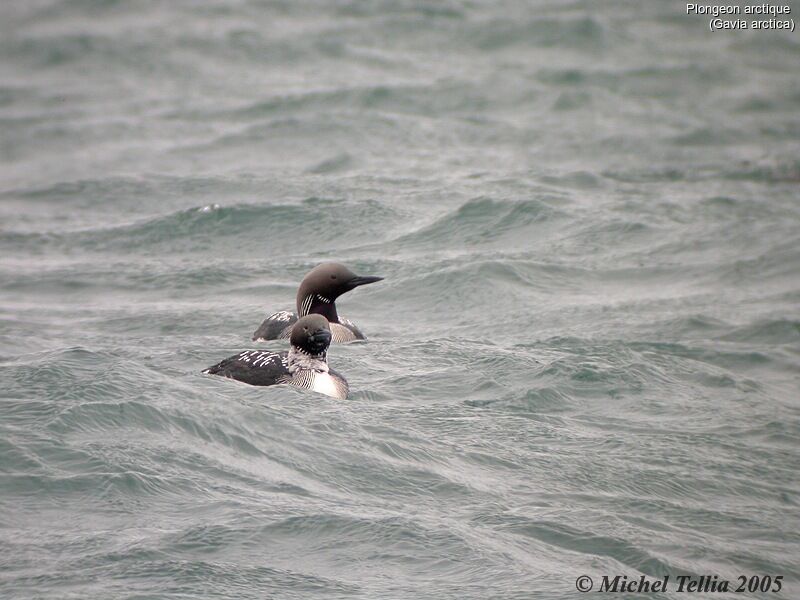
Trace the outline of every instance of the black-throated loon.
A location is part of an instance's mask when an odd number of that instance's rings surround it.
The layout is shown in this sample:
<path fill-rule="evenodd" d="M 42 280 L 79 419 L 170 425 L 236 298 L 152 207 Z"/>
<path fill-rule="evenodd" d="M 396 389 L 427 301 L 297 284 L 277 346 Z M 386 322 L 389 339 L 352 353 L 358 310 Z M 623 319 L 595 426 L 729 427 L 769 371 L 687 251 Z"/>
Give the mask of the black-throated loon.
<path fill-rule="evenodd" d="M 309 272 L 303 279 L 299 287 L 296 299 L 296 313 L 288 311 L 280 311 L 268 316 L 254 333 L 252 339 L 258 341 L 289 338 L 296 319 L 311 314 L 321 314 L 329 321 L 333 342 L 346 342 L 367 339 L 354 323 L 347 319 L 338 315 L 335 300 L 343 294 L 359 286 L 380 281 L 382 277 L 356 275 L 342 264 L 331 262 L 320 264 Z"/>
<path fill-rule="evenodd" d="M 301 317 L 291 328 L 290 340 L 291 346 L 290 351 L 276 352 L 257 350 L 248 350 L 228 358 L 202 372 L 217 375 L 237 380 L 253 385 L 265 386 L 285 384 L 318 392 L 335 398 L 346 399 L 350 388 L 343 376 L 327 365 L 327 353 L 332 337 L 328 321 L 323 315 L 314 314 Z"/>

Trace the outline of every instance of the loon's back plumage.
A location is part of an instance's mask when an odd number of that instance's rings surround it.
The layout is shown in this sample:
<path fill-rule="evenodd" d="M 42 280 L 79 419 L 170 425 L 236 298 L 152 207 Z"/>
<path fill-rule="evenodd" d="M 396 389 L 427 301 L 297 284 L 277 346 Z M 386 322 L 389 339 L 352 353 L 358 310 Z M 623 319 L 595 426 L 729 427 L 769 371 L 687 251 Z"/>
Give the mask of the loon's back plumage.
<path fill-rule="evenodd" d="M 252 341 L 266 341 L 276 339 L 289 339 L 292 326 L 297 322 L 298 318 L 296 313 L 288 311 L 280 311 L 267 317 L 253 334 Z"/>
<path fill-rule="evenodd" d="M 254 341 L 267 341 L 277 339 L 288 339 L 291 334 L 292 326 L 298 321 L 297 313 L 286 311 L 280 311 L 269 316 L 254 333 L 252 339 Z M 332 338 L 331 342 L 340 343 L 366 339 L 366 337 L 353 322 L 346 318 L 339 316 L 339 322 L 329 322 Z"/>
<path fill-rule="evenodd" d="M 203 373 L 223 376 L 253 385 L 269 386 L 277 384 L 281 378 L 288 374 L 288 351 L 279 352 L 248 350 L 228 358 L 213 366 L 203 371 Z"/>

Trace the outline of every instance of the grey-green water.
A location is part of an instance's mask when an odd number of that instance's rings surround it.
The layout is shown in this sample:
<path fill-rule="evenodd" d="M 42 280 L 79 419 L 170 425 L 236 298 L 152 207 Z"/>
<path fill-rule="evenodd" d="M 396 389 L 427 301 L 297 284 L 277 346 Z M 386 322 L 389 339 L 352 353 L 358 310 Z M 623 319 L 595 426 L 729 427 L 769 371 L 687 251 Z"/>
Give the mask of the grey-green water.
<path fill-rule="evenodd" d="M 784 575 L 783 591 L 755 596 L 790 599 L 800 595 L 800 372 L 800 34 L 772 31 L 708 32 L 707 18 L 691 17 L 675 2 L 333 2 L 3 1 L 0 11 L 0 598 L 227 598 L 574 598 L 578 575 L 699 575 Z M 334 259 L 387 280 L 345 295 L 339 308 L 368 334 L 369 342 L 332 348 L 331 363 L 349 378 L 353 396 L 344 402 L 285 388 L 259 389 L 199 374 L 201 369 L 252 344 L 248 337 L 268 312 L 291 307 L 298 281 L 317 262 Z M 689 597 L 752 598 L 732 592 Z M 674 588 L 653 598 L 681 598 Z"/>

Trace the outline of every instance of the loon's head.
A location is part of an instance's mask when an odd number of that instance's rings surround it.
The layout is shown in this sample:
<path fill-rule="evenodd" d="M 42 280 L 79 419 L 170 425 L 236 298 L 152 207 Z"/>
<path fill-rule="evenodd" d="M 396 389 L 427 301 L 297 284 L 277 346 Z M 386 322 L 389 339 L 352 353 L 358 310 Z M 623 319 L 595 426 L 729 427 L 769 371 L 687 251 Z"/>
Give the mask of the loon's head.
<path fill-rule="evenodd" d="M 331 333 L 328 321 L 324 316 L 317 314 L 312 314 L 300 318 L 293 326 L 291 332 L 290 341 L 293 348 L 311 356 L 324 356 L 328 349 L 331 341 Z"/>
<path fill-rule="evenodd" d="M 324 315 L 330 322 L 339 322 L 334 302 L 341 295 L 359 286 L 380 281 L 383 277 L 367 276 L 358 276 L 342 264 L 331 262 L 320 264 L 309 272 L 301 282 L 296 298 L 298 315 L 302 316 L 314 313 Z"/>

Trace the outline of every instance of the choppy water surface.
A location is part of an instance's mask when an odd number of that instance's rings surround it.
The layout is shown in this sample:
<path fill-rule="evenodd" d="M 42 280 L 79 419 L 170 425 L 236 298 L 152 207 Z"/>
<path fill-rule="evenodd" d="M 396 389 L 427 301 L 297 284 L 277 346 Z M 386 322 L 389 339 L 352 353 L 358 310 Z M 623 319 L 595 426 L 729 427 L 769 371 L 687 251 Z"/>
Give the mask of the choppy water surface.
<path fill-rule="evenodd" d="M 800 406 L 800 36 L 775 32 L 708 32 L 705 18 L 685 16 L 677 3 L 599 2 L 118 2 L 107 0 L 5 2 L 0 9 L 0 590 L 2 598 L 572 598 L 578 575 L 784 575 L 784 590 L 763 598 L 797 598 L 800 573 Z M 353 394 L 347 402 L 282 388 L 259 389 L 198 374 L 202 368 L 252 344 L 248 337 L 268 312 L 292 307 L 296 284 L 313 265 L 331 258 L 387 280 L 344 296 L 339 311 L 360 324 L 370 341 L 332 348 L 331 363 L 349 378 Z"/>

